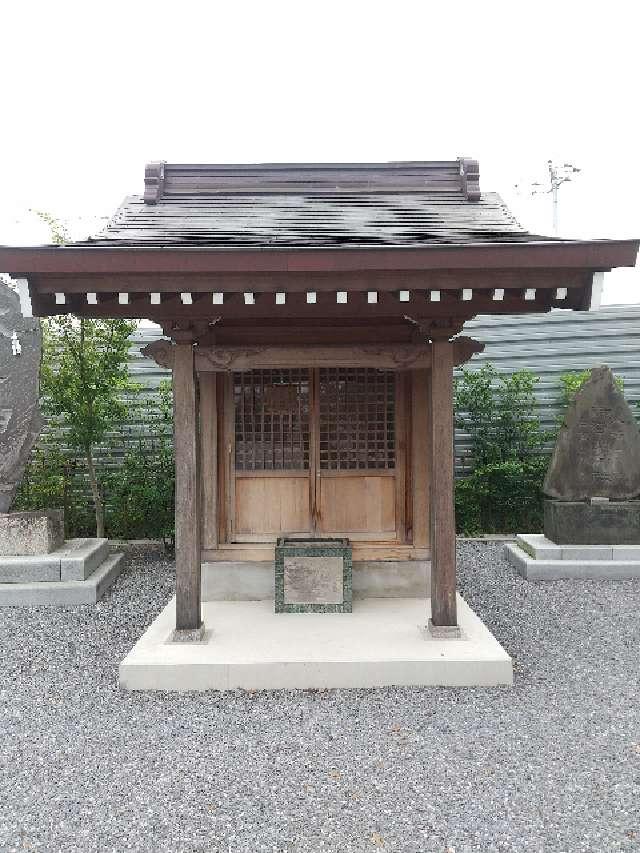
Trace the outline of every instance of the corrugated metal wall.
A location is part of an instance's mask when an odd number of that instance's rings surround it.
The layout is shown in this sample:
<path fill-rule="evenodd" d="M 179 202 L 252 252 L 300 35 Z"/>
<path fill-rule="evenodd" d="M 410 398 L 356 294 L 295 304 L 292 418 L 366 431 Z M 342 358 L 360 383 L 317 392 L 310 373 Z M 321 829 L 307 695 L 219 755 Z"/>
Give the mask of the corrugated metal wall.
<path fill-rule="evenodd" d="M 539 377 L 536 393 L 543 428 L 551 428 L 556 424 L 561 390 L 560 375 L 569 371 L 579 371 L 602 364 L 610 365 L 616 375 L 623 377 L 625 397 L 632 403 L 640 400 L 640 305 L 627 306 L 610 306 L 593 313 L 556 311 L 543 315 L 491 317 L 479 317 L 465 326 L 465 333 L 485 343 L 485 351 L 470 362 L 471 370 L 489 362 L 500 372 L 507 373 L 526 368 Z M 169 378 L 171 374 L 140 354 L 140 348 L 161 336 L 161 329 L 154 327 L 142 327 L 133 335 L 130 357 L 130 371 L 132 379 L 143 386 L 145 393 L 153 398 L 161 380 Z M 129 422 L 107 437 L 102 448 L 96 448 L 96 460 L 99 466 L 118 469 L 125 447 L 136 447 L 139 435 L 147 433 L 144 420 L 133 406 Z M 471 462 L 467 437 L 458 431 L 456 435 L 456 456 L 458 477 L 470 470 Z M 86 504 L 90 494 L 82 459 L 70 485 L 80 504 Z M 41 438 L 41 446 L 47 446 L 47 430 Z"/>
<path fill-rule="evenodd" d="M 500 372 L 508 373 L 527 368 L 539 377 L 536 394 L 543 428 L 551 428 L 556 422 L 561 391 L 560 376 L 568 371 L 579 371 L 604 364 L 610 366 L 615 374 L 623 378 L 625 396 L 631 403 L 640 400 L 640 305 L 605 306 L 596 312 L 578 312 L 559 310 L 539 315 L 482 316 L 467 323 L 463 332 L 485 343 L 485 352 L 474 357 L 468 366 L 472 369 L 489 362 Z M 162 335 L 156 328 L 143 328 L 134 334 L 131 355 L 131 372 L 133 380 L 154 389 L 170 373 L 140 355 L 140 348 Z M 458 460 L 467 454 L 468 446 L 463 433 L 456 435 L 456 452 Z"/>
<path fill-rule="evenodd" d="M 486 344 L 484 353 L 474 356 L 468 367 L 473 369 L 489 362 L 501 373 L 510 373 L 523 369 L 531 370 L 539 379 L 535 393 L 543 429 L 552 428 L 557 422 L 561 391 L 561 374 L 607 364 L 624 382 L 624 395 L 631 404 L 640 400 L 640 305 L 605 306 L 595 312 L 578 312 L 558 310 L 539 315 L 482 316 L 465 324 L 465 333 Z M 468 452 L 465 434 L 456 434 L 456 452 L 458 460 Z"/>

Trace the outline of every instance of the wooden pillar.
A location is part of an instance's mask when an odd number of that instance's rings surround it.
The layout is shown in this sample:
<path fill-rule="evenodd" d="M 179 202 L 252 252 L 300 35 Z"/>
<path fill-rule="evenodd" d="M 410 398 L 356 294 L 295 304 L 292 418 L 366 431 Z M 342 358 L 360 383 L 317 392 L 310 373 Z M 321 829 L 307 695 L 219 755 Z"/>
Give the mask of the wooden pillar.
<path fill-rule="evenodd" d="M 429 544 L 429 474 L 430 458 L 429 395 L 429 369 L 411 370 L 411 473 L 412 495 L 412 541 L 414 548 L 427 548 Z"/>
<path fill-rule="evenodd" d="M 212 550 L 218 548 L 218 478 L 217 474 L 218 456 L 217 421 L 218 417 L 217 404 L 217 374 L 213 372 L 199 373 L 200 411 L 200 457 L 202 513 L 202 548 Z"/>
<path fill-rule="evenodd" d="M 176 628 L 175 639 L 190 639 L 202 632 L 201 601 L 201 531 L 199 465 L 198 390 L 194 367 L 194 351 L 192 342 L 177 342 L 174 348 L 173 375 L 175 475 L 176 595 Z"/>
<path fill-rule="evenodd" d="M 454 344 L 447 339 L 434 339 L 432 346 L 432 372 L 430 388 L 431 430 L 431 552 L 432 556 L 431 579 L 431 625 L 435 632 L 444 633 L 457 626 L 456 587 L 456 553 L 454 491 L 454 450 L 453 393 Z"/>

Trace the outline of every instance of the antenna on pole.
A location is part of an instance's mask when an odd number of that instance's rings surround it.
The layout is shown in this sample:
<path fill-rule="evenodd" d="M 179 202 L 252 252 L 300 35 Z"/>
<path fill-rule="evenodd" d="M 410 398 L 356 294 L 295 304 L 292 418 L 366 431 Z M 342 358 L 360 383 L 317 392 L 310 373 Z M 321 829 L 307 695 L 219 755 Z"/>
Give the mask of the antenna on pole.
<path fill-rule="evenodd" d="M 534 182 L 529 185 L 527 191 L 530 195 L 543 194 L 550 194 L 552 202 L 552 229 L 554 238 L 558 236 L 558 190 L 561 185 L 572 180 L 576 174 L 581 172 L 581 169 L 572 164 L 567 162 L 559 164 L 549 159 L 547 165 L 549 177 L 547 182 L 543 183 L 539 182 Z M 519 185 L 515 184 L 516 190 L 520 189 Z"/>

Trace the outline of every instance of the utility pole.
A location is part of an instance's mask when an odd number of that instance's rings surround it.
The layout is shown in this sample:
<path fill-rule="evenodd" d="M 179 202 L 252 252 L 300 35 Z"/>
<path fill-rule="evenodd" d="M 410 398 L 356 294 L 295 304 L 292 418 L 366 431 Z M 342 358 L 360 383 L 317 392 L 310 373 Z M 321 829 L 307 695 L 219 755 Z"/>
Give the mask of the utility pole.
<path fill-rule="evenodd" d="M 550 194 L 552 202 L 552 228 L 554 237 L 558 237 L 558 190 L 561 185 L 572 180 L 576 173 L 580 173 L 581 169 L 570 163 L 566 162 L 562 164 L 554 163 L 551 159 L 547 161 L 547 165 L 549 176 L 548 183 L 534 182 L 530 184 L 527 191 L 530 195 L 543 194 Z M 516 189 L 521 188 L 517 184 Z"/>

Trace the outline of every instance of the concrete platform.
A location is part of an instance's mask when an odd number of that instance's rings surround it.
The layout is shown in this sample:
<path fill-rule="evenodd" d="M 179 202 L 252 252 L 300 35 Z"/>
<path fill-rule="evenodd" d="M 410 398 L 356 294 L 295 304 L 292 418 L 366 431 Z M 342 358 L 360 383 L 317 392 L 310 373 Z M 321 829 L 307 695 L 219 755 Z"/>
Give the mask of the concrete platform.
<path fill-rule="evenodd" d="M 29 606 L 44 605 L 67 606 L 95 604 L 112 585 L 122 570 L 124 554 L 117 553 L 107 557 L 85 580 L 62 580 L 9 583 L 0 583 L 0 606 Z"/>
<path fill-rule="evenodd" d="M 512 660 L 484 625 L 458 595 L 459 623 L 463 633 L 462 639 L 435 640 L 422 629 L 431 614 L 428 598 L 372 598 L 355 600 L 352 614 L 275 614 L 273 601 L 204 601 L 205 641 L 197 643 L 171 643 L 169 639 L 175 624 L 175 598 L 168 604 L 120 665 L 120 687 L 131 690 L 185 690 L 367 688 L 389 686 L 491 686 L 512 684 Z"/>
<path fill-rule="evenodd" d="M 554 543 L 542 534 L 518 534 L 515 542 L 505 545 L 506 557 L 520 575 L 531 581 L 566 579 L 606 579 L 617 580 L 635 578 L 640 578 L 640 545 L 562 545 Z"/>

